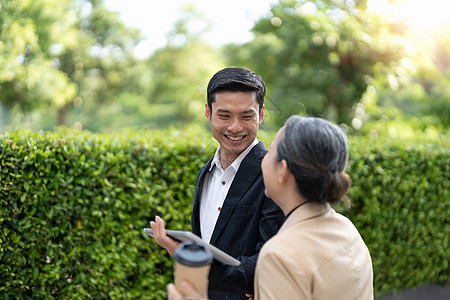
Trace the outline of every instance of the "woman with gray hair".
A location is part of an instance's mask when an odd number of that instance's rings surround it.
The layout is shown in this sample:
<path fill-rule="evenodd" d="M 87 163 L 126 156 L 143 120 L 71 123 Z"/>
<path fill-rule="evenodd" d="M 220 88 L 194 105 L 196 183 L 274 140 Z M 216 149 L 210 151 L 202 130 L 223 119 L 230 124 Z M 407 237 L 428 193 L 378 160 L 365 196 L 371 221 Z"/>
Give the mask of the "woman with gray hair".
<path fill-rule="evenodd" d="M 277 234 L 264 245 L 258 258 L 255 277 L 255 299 L 373 299 L 373 275 L 371 259 L 368 249 L 354 225 L 345 217 L 335 211 L 330 205 L 338 202 L 344 197 L 351 185 L 350 177 L 344 173 L 348 159 L 348 146 L 345 134 L 339 127 L 324 119 L 308 117 L 291 116 L 286 122 L 284 127 L 280 129 L 262 163 L 262 171 L 267 195 L 281 208 L 286 217 L 285 221 Z"/>
<path fill-rule="evenodd" d="M 348 159 L 348 146 L 345 134 L 339 127 L 321 118 L 292 116 L 278 132 L 262 162 L 262 169 L 265 186 L 265 194 L 279 206 L 285 215 L 285 220 L 278 233 L 264 244 L 258 257 L 255 274 L 255 299 L 373 299 L 373 274 L 370 254 L 362 238 L 350 220 L 335 211 L 331 206 L 343 198 L 351 186 L 351 181 L 345 170 Z M 171 284 L 168 288 L 170 299 L 179 299 L 175 287 Z M 187 286 L 187 290 L 191 291 L 192 299 L 201 299 L 200 295 Z"/>

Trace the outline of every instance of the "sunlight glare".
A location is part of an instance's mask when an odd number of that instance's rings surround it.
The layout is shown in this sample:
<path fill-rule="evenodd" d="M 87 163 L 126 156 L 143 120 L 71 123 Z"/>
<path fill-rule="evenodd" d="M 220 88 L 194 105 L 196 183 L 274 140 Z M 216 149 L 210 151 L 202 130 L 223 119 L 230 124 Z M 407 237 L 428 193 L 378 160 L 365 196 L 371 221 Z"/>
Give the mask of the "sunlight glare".
<path fill-rule="evenodd" d="M 450 23 L 450 16 L 449 11 L 450 5 L 450 1 L 446 0 L 430 0 L 426 1 L 420 0 L 399 0 L 396 4 L 392 4 L 387 0 L 368 0 L 367 4 L 367 8 L 377 14 L 383 16 L 387 19 L 404 22 L 416 35 L 421 35 L 435 32 L 440 30 L 444 26 L 448 26 Z"/>
<path fill-rule="evenodd" d="M 399 17 L 405 21 L 411 29 L 413 31 L 417 34 L 423 34 L 437 30 L 446 23 L 450 21 L 450 16 L 448 8 L 450 8 L 450 2 L 446 0 L 430 0 L 426 1 L 420 0 L 405 0 L 400 2 L 395 9 L 399 15 Z"/>
<path fill-rule="evenodd" d="M 372 11 L 380 15 L 384 14 L 390 11 L 391 9 L 391 7 L 388 1 L 386 0 L 368 0 L 367 4 L 367 8 Z"/>

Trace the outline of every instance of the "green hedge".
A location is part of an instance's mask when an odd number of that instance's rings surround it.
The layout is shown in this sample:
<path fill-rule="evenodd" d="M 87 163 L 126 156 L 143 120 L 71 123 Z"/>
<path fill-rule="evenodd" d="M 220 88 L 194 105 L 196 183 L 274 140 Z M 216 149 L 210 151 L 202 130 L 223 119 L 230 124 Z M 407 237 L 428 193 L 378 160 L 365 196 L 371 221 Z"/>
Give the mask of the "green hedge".
<path fill-rule="evenodd" d="M 214 152 L 216 145 L 207 132 L 177 132 L 125 131 L 115 134 L 105 135 L 62 129 L 52 133 L 41 133 L 21 131 L 0 135 L 0 293 L 5 298 L 58 298 L 165 299 L 165 285 L 172 280 L 173 260 L 141 231 L 156 214 L 162 216 L 169 228 L 190 230 L 190 215 L 197 171 Z M 351 159 L 348 170 L 354 182 L 350 195 L 353 204 L 351 208 L 341 206 L 337 208 L 350 218 L 359 229 L 369 248 L 373 259 L 376 295 L 381 295 L 392 291 L 425 283 L 449 283 L 448 251 L 449 223 L 449 155 L 448 138 L 443 144 L 411 146 L 407 143 L 394 142 L 386 143 L 354 137 L 351 141 Z"/>
<path fill-rule="evenodd" d="M 349 195 L 353 205 L 348 210 L 341 205 L 339 210 L 353 221 L 363 237 L 371 253 L 374 271 L 374 287 L 377 296 L 405 288 L 413 288 L 425 283 L 449 284 L 450 280 L 448 260 L 450 256 L 448 241 L 450 234 L 449 222 L 450 218 L 450 156 L 448 139 L 441 144 L 414 144 L 397 141 L 385 142 L 359 138 L 350 140 L 351 158 L 348 169 L 353 182 Z"/>
<path fill-rule="evenodd" d="M 141 232 L 155 215 L 163 216 L 169 228 L 190 230 L 190 213 L 197 171 L 214 150 L 212 142 L 201 141 L 193 135 L 189 137 L 150 132 L 131 132 L 118 135 L 96 135 L 85 132 L 67 131 L 42 134 L 21 131 L 2 136 L 0 143 L 0 227 L 0 295 L 23 298 L 92 298 L 134 298 L 165 299 L 165 286 L 172 275 L 172 261 L 151 238 Z"/>

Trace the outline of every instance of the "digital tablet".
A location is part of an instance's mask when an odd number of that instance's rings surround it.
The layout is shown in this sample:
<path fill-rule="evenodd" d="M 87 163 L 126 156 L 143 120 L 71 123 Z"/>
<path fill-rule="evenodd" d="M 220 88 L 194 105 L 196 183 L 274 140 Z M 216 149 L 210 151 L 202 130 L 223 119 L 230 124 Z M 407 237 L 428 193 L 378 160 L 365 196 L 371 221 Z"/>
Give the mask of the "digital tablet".
<path fill-rule="evenodd" d="M 236 266 L 240 266 L 240 261 L 229 255 L 218 248 L 212 245 L 205 242 L 199 237 L 191 232 L 187 231 L 171 230 L 166 230 L 167 235 L 176 240 L 180 242 L 190 240 L 197 242 L 208 248 L 213 254 L 215 259 L 225 264 Z M 150 236 L 154 238 L 152 228 L 144 228 L 144 232 Z"/>

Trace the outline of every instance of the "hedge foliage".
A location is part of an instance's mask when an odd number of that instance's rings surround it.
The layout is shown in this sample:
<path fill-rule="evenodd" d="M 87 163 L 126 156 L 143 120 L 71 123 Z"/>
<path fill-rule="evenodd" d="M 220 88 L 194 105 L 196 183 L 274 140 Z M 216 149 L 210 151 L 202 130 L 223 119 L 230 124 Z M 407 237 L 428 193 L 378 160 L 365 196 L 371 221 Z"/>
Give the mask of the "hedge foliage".
<path fill-rule="evenodd" d="M 120 299 L 162 299 L 166 298 L 165 285 L 172 281 L 173 263 L 171 257 L 141 231 L 155 215 L 163 216 L 168 228 L 190 230 L 190 215 L 197 171 L 214 153 L 216 145 L 208 133 L 171 131 L 163 132 L 139 131 L 125 131 L 115 134 L 95 134 L 87 132 L 61 129 L 50 133 L 19 131 L 0 135 L 0 294 L 7 299 L 76 298 L 91 299 L 103 298 Z M 354 183 L 349 196 L 354 204 L 349 208 L 340 205 L 337 209 L 350 218 L 360 231 L 368 246 L 373 259 L 376 294 L 381 295 L 392 291 L 425 283 L 449 284 L 448 250 L 449 224 L 449 139 L 440 144 L 421 144 L 416 146 L 398 141 L 388 143 L 360 138 L 350 139 L 351 157 L 348 169 Z"/>
<path fill-rule="evenodd" d="M 369 248 L 372 257 L 374 272 L 374 287 L 377 296 L 405 288 L 413 288 L 425 283 L 450 284 L 450 271 L 448 263 L 450 256 L 448 241 L 450 234 L 450 197 L 449 193 L 450 183 L 450 153 L 448 139 L 440 144 L 413 144 L 400 141 L 376 141 L 360 138 L 351 140 L 350 149 L 351 159 L 347 170 L 354 183 L 348 195 L 353 204 L 349 210 L 341 206 L 340 212 L 350 218 L 359 230 Z"/>
<path fill-rule="evenodd" d="M 153 240 L 142 232 L 144 227 L 149 227 L 149 221 L 156 215 L 162 216 L 169 228 L 190 230 L 190 213 L 197 171 L 209 156 L 214 145 L 205 144 L 206 139 L 199 142 L 195 136 L 183 137 L 174 134 L 167 136 L 161 133 L 139 132 L 124 133 L 120 135 L 96 135 L 85 132 L 67 131 L 42 134 L 21 131 L 2 136 L 0 143 L 0 227 L 0 294 L 14 298 L 59 298 L 63 296 L 76 299 L 103 298 L 121 299 L 134 298 L 165 299 L 165 286 L 172 275 L 172 260 Z"/>

